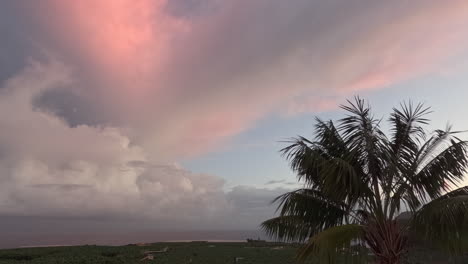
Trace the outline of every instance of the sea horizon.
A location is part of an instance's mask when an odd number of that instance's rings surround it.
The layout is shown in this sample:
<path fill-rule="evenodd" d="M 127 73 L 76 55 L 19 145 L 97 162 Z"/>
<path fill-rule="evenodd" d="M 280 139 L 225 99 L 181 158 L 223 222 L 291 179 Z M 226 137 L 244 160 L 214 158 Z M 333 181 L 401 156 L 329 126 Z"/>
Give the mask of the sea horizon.
<path fill-rule="evenodd" d="M 267 237 L 260 231 L 256 230 L 229 230 L 223 231 L 207 230 L 201 231 L 146 231 L 124 232 L 85 232 L 55 233 L 51 232 L 40 234 L 26 234 L 28 233 L 2 235 L 3 239 L 0 242 L 0 249 L 26 248 L 45 247 L 56 247 L 79 246 L 91 245 L 108 246 L 120 246 L 132 244 L 147 243 L 156 243 L 160 242 L 175 243 L 205 241 L 211 243 L 233 243 L 244 242 L 248 239 L 259 239 L 266 240 Z"/>

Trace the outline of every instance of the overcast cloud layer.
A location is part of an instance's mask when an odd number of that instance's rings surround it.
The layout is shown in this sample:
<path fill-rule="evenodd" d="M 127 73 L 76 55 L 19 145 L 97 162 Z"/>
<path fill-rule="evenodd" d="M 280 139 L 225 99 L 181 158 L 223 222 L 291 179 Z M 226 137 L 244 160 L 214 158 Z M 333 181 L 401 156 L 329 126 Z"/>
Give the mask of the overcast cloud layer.
<path fill-rule="evenodd" d="M 370 89 L 383 89 L 392 84 L 432 73 L 443 73 L 454 69 L 447 66 L 457 64 L 457 56 L 465 53 L 468 42 L 468 2 L 463 0 L 441 1 L 397 1 L 225 0 L 99 0 L 68 1 L 43 0 L 39 1 L 3 1 L 0 5 L 0 33 L 6 44 L 0 49 L 0 77 L 3 84 L 0 93 L 0 215 L 19 216 L 73 217 L 152 221 L 162 228 L 256 228 L 261 221 L 274 213 L 268 201 L 285 190 L 272 183 L 262 189 L 242 185 L 225 191 L 223 179 L 216 175 L 194 174 L 177 165 L 181 160 L 202 155 L 221 147 L 232 137 L 252 127 L 256 121 L 268 115 L 280 115 L 285 118 L 302 113 L 330 110 L 345 97 Z"/>

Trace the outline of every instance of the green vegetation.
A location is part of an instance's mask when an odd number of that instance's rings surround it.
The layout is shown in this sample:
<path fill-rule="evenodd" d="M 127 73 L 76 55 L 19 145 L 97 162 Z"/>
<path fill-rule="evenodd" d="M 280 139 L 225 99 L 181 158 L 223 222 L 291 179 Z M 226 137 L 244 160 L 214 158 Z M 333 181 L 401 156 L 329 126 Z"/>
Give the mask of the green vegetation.
<path fill-rule="evenodd" d="M 468 165 L 467 149 L 468 142 L 457 138 L 459 132 L 453 132 L 449 128 L 428 133 L 424 127 L 430 122 L 426 117 L 430 110 L 420 105 L 404 104 L 399 108 L 394 108 L 387 121 L 390 132 L 386 134 L 380 129 L 385 120 L 373 117 L 370 106 L 357 97 L 356 101 L 342 107 L 348 114 L 338 122 L 316 119 L 315 138 L 311 140 L 301 137 L 293 139 L 290 145 L 282 150 L 300 181 L 304 182 L 304 188 L 277 197 L 280 215 L 263 223 L 263 228 L 271 236 L 281 240 L 306 242 L 299 252 L 299 258 L 304 260 L 311 256 L 323 263 L 336 263 L 336 257 L 347 255 L 348 262 L 366 262 L 384 264 L 395 264 L 402 263 L 408 252 L 414 256 L 415 248 L 425 242 L 423 248 L 434 247 L 440 248 L 454 256 L 468 252 L 468 187 L 461 187 Z M 425 256 L 421 254 L 415 261 Z M 446 257 L 444 263 L 450 262 Z"/>
<path fill-rule="evenodd" d="M 87 246 L 65 247 L 31 248 L 0 250 L 0 264 L 17 264 L 21 263 L 30 264 L 124 264 L 141 263 L 176 264 L 223 264 L 236 263 L 234 258 L 238 257 L 237 264 L 260 264 L 264 263 L 273 264 L 283 264 L 294 263 L 295 247 L 275 243 L 256 243 L 253 245 L 250 243 L 223 243 L 193 242 L 191 243 L 158 243 L 141 246 L 132 245 L 116 247 L 104 246 Z M 146 256 L 145 251 L 157 251 L 163 249 L 168 246 L 168 251 L 164 253 L 154 253 L 154 260 L 140 260 Z"/>
<path fill-rule="evenodd" d="M 189 242 L 185 243 L 157 243 L 140 246 L 133 245 L 113 247 L 109 246 L 85 246 L 28 248 L 0 250 L 0 264 L 122 264 L 143 263 L 174 264 L 234 264 L 237 257 L 237 264 L 294 264 L 301 263 L 295 260 L 296 251 L 298 247 L 290 244 L 270 243 L 214 243 Z M 436 250 L 424 248 L 411 248 L 408 264 L 468 264 L 468 257 L 449 257 Z M 167 247 L 168 251 L 164 253 L 155 253 L 153 260 L 141 260 L 146 256 L 145 251 L 160 251 Z M 335 263 L 345 263 L 350 257 L 342 256 Z M 320 259 L 311 259 L 311 264 L 321 264 Z"/>

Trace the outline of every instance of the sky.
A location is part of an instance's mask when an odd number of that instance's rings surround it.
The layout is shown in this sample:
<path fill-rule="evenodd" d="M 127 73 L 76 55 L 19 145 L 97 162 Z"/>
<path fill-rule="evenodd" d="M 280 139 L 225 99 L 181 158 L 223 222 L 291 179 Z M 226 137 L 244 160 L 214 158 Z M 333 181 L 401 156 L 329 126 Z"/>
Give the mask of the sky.
<path fill-rule="evenodd" d="M 468 97 L 468 2 L 464 0 L 441 1 L 437 0 L 392 1 L 356 0 L 97 0 L 66 1 L 58 0 L 2 0 L 0 7 L 0 233 L 12 235 L 28 230 L 28 234 L 47 232 L 73 232 L 157 230 L 256 230 L 262 221 L 274 215 L 276 207 L 270 203 L 275 196 L 301 186 L 278 151 L 285 146 L 284 140 L 299 135 L 313 138 L 314 117 L 338 119 L 344 114 L 338 106 L 357 95 L 369 100 L 377 116 L 385 118 L 392 108 L 407 100 L 424 103 L 432 108 L 430 131 L 451 124 L 458 130 L 468 129 L 466 101 Z"/>

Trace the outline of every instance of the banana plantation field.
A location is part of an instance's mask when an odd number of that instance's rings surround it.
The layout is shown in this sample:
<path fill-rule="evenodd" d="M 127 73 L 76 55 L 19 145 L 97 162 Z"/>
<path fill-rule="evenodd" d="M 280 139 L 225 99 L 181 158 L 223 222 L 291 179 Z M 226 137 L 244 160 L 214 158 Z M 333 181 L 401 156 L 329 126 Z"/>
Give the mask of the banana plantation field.
<path fill-rule="evenodd" d="M 111 264 L 123 263 L 128 264 L 134 263 L 187 264 L 191 263 L 196 264 L 240 263 L 238 264 L 256 263 L 283 264 L 294 263 L 295 248 L 280 244 L 267 243 L 260 245 L 253 245 L 249 243 L 219 243 L 197 242 L 186 242 L 184 243 L 158 243 L 146 245 L 132 245 L 115 247 L 103 246 L 48 247 L 46 248 L 28 248 L 4 250 L 0 250 L 0 264 L 20 263 L 37 264 Z"/>
<path fill-rule="evenodd" d="M 90 245 L 84 246 L 58 247 L 26 248 L 0 250 L 0 264 L 22 263 L 27 264 L 128 264 L 137 263 L 142 264 L 146 263 L 171 264 L 227 264 L 231 263 L 246 264 L 296 264 L 295 255 L 297 248 L 291 245 L 275 243 L 222 243 L 200 242 L 184 242 L 182 243 L 161 243 L 119 246 L 94 246 Z M 468 259 L 463 257 L 449 257 L 431 250 L 413 248 L 404 264 L 468 264 Z M 342 260 L 337 263 L 349 263 L 349 255 L 348 262 Z M 312 260 L 310 263 L 319 263 Z"/>

